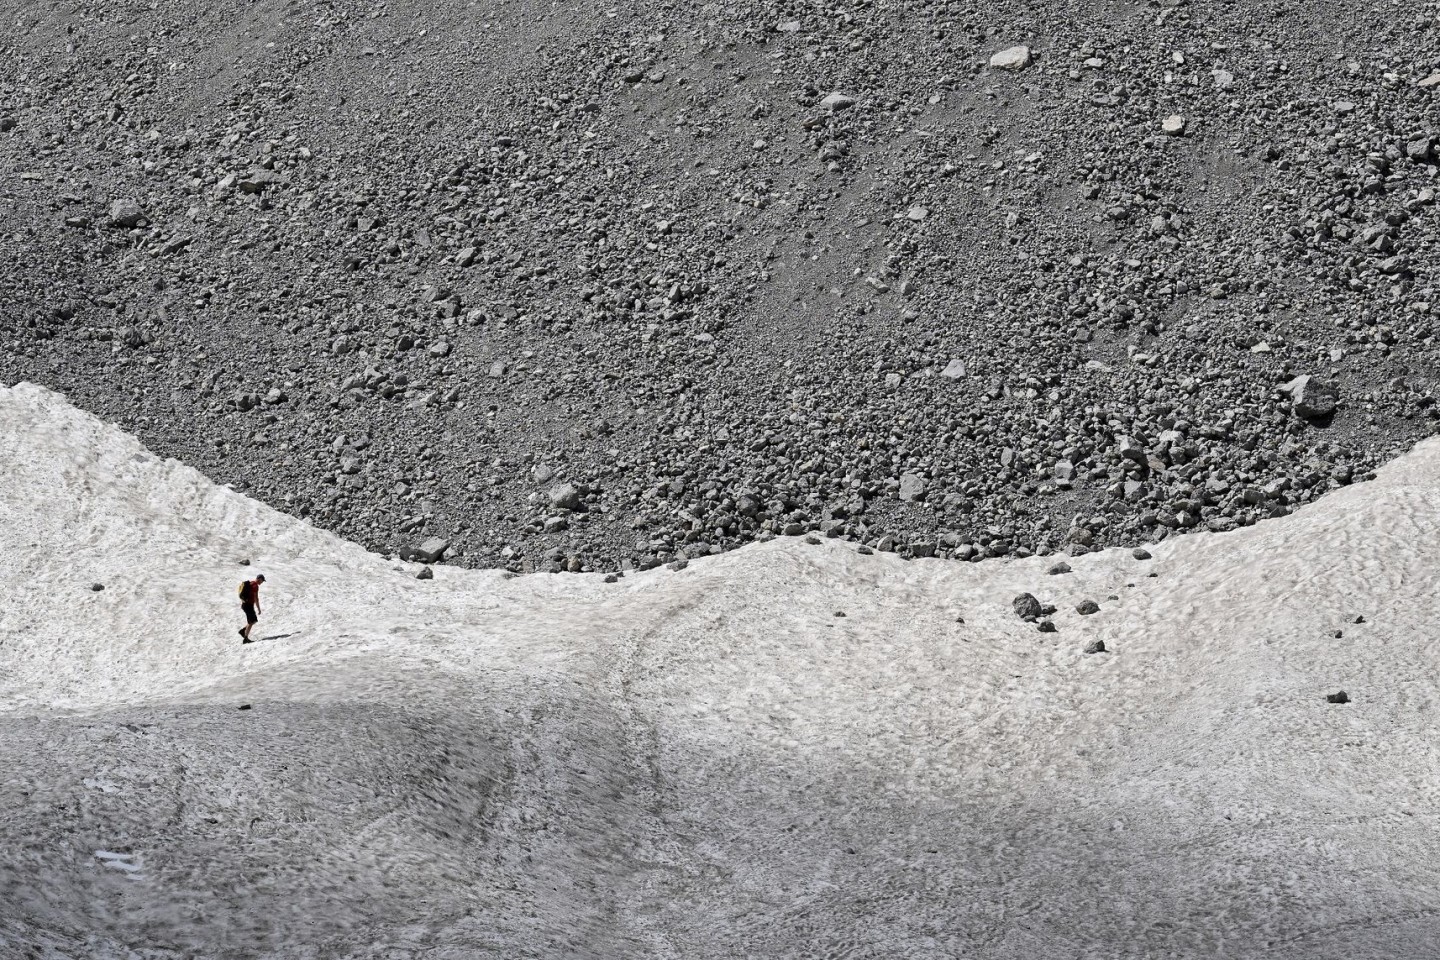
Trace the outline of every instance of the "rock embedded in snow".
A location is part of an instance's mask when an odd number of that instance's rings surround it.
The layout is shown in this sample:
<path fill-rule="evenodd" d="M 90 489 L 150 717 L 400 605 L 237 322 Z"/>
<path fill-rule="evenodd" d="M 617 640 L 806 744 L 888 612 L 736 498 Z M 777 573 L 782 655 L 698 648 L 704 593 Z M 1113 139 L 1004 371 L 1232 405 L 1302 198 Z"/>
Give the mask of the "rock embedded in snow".
<path fill-rule="evenodd" d="M 1347 693 L 1343 689 L 1331 694 L 1328 694 L 1326 698 L 1329 703 L 1336 704 L 1342 704 L 1349 703 L 1351 699 Z"/>
<path fill-rule="evenodd" d="M 1100 608 L 1097 602 L 1087 599 L 1078 604 L 1075 609 L 1081 615 L 1091 615 L 1100 611 Z"/>
<path fill-rule="evenodd" d="M 431 566 L 426 565 L 416 574 L 416 579 L 421 580 L 431 580 L 435 577 Z"/>
<path fill-rule="evenodd" d="M 1012 602 L 1012 606 L 1016 615 L 1027 621 L 1033 621 L 1042 616 L 1043 608 L 1039 601 L 1029 592 L 1018 595 Z"/>
<path fill-rule="evenodd" d="M 1050 575 L 1061 575 L 1071 573 L 1073 568 L 1067 563 L 1062 561 L 1050 567 L 1047 572 Z"/>
<path fill-rule="evenodd" d="M 439 561 L 450 546 L 449 542 L 445 539 L 436 537 L 427 539 L 419 545 L 401 553 L 402 559 L 426 563 L 434 563 Z"/>
<path fill-rule="evenodd" d="M 1095 639 L 1086 644 L 1084 648 L 1084 653 L 1089 654 L 1095 654 L 1107 652 L 1107 648 L 1103 639 Z"/>
<path fill-rule="evenodd" d="M 1142 561 L 1151 559 L 1152 555 L 1149 551 L 1142 547 L 1137 547 L 1132 550 L 1132 555 L 1134 559 Z"/>
<path fill-rule="evenodd" d="M 1018 45 L 994 53 L 989 60 L 989 65 L 993 68 L 1005 70 L 1018 70 L 1029 66 L 1031 62 L 1031 52 L 1029 47 L 1024 45 Z"/>

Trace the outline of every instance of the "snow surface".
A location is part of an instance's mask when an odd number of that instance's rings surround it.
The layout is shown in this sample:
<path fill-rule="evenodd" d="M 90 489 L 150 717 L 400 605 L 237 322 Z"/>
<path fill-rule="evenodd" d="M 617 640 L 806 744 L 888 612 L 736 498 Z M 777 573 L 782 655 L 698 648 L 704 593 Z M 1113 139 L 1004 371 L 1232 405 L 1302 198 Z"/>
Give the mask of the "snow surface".
<path fill-rule="evenodd" d="M 1440 612 L 1440 443 L 1427 441 L 1369 483 L 1343 488 L 1292 517 L 1231 533 L 1166 541 L 1143 563 L 1118 550 L 1071 559 L 1072 575 L 1046 576 L 1053 559 L 971 564 L 859 554 L 852 544 L 784 539 L 606 585 L 600 576 L 506 576 L 438 567 L 433 581 L 211 483 L 33 385 L 0 394 L 0 956 L 165 958 L 870 957 L 939 958 L 1440 957 L 1440 774 L 1435 643 Z M 267 574 L 258 644 L 240 646 L 236 584 L 257 571 Z M 1058 607 L 1056 634 L 1041 634 L 1010 610 L 1022 590 Z M 1073 612 L 1082 599 L 1099 601 L 1098 615 Z M 1113 652 L 1082 653 L 1097 638 Z"/>

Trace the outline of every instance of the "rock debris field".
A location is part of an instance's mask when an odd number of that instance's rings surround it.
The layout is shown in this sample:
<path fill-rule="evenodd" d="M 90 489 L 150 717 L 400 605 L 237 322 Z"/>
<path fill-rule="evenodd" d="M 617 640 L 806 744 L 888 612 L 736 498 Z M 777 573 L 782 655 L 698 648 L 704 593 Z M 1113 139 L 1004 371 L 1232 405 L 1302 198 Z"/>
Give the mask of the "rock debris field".
<path fill-rule="evenodd" d="M 274 2 L 151 5 L 38 0 L 7 11 L 0 49 L 0 383 L 43 383 L 211 478 L 380 553 L 475 567 L 615 572 L 695 559 L 775 534 L 833 537 L 908 556 L 974 558 L 1088 551 L 1251 525 L 1360 480 L 1436 427 L 1440 241 L 1440 7 L 1435 3 L 1029 3 L 599 4 Z"/>
<path fill-rule="evenodd" d="M 0 757 L 0 955 L 48 960 L 353 960 L 519 958 L 875 958 L 1029 960 L 1039 957 L 1428 958 L 1440 936 L 1436 624 L 1440 613 L 1440 441 L 1427 441 L 1364 484 L 1336 491 L 1295 515 L 1242 530 L 1054 561 L 1036 557 L 972 565 L 900 556 L 813 535 L 771 540 L 669 571 L 530 577 L 387 560 L 224 488 L 28 384 L 0 397 Z M 238 644 L 234 583 L 259 571 L 268 576 L 256 644 Z"/>

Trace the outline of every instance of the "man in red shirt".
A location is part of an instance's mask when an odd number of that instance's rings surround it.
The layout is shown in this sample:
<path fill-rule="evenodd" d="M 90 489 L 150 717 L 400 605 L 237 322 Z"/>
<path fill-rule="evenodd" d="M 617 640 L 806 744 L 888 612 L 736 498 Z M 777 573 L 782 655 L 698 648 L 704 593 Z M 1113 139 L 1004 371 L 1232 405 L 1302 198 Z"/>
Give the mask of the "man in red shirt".
<path fill-rule="evenodd" d="M 246 619 L 246 626 L 239 631 L 242 638 L 242 644 L 251 644 L 250 631 L 256 622 L 261 611 L 259 595 L 261 584 L 265 582 L 265 578 L 262 573 L 253 580 L 243 581 L 240 590 L 240 597 L 242 612 Z"/>

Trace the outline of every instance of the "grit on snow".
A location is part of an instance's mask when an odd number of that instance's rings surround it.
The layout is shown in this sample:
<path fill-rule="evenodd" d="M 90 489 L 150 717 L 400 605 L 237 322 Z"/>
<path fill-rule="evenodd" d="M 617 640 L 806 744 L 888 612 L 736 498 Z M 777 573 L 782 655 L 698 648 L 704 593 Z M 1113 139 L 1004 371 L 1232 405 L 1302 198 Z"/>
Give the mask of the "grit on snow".
<path fill-rule="evenodd" d="M 852 544 L 787 537 L 693 563 L 618 579 L 436 569 L 433 581 L 207 481 L 34 386 L 0 391 L 0 955 L 50 958 L 819 957 L 988 958 L 1202 956 L 1293 958 L 1431 957 L 1440 934 L 1436 642 L 1440 610 L 1440 445 L 1431 440 L 1379 473 L 1289 517 L 1240 531 L 1161 544 L 1147 562 L 1118 549 L 1071 559 L 1072 573 L 1049 576 L 1047 559 L 971 564 L 860 554 Z M 235 584 L 259 571 L 268 576 L 258 644 L 239 645 Z M 1056 608 L 1054 634 L 1016 617 L 1011 603 L 1023 591 Z"/>

